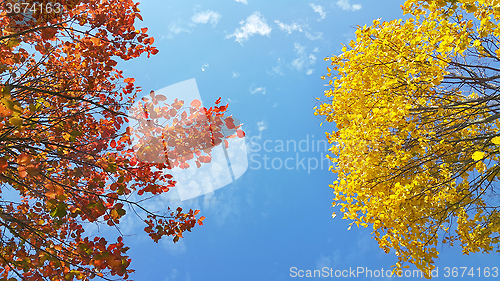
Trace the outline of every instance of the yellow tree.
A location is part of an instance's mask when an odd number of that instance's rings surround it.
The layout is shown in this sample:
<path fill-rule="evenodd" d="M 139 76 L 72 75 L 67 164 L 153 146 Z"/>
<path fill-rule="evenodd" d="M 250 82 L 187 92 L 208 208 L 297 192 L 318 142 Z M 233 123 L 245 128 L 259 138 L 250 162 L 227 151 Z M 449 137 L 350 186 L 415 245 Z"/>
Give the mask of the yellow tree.
<path fill-rule="evenodd" d="M 329 82 L 329 89 L 325 91 L 326 100 L 317 107 L 315 114 L 324 116 L 326 121 L 335 123 L 337 130 L 326 134 L 337 157 L 331 159 L 338 178 L 331 186 L 334 191 L 334 205 L 339 206 L 344 218 L 361 227 L 373 227 L 374 238 L 387 253 L 393 249 L 399 260 L 395 268 L 399 268 L 405 263 L 413 263 L 427 275 L 439 253 L 436 248 L 440 244 L 460 244 L 464 254 L 499 251 L 500 231 L 500 203 L 497 184 L 500 168 L 500 0 L 471 0 L 437 1 L 407 0 L 402 8 L 408 19 L 385 22 L 375 19 L 372 26 L 357 27 L 356 38 L 343 48 L 341 55 L 324 58 L 332 64 L 323 78 Z"/>

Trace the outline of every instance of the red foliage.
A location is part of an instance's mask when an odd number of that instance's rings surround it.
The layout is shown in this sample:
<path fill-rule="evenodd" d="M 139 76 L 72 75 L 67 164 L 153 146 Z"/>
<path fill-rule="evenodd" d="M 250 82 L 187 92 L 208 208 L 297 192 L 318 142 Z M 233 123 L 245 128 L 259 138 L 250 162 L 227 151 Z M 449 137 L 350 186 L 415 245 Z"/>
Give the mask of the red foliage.
<path fill-rule="evenodd" d="M 193 144 L 209 147 L 220 143 L 225 137 L 220 133 L 223 124 L 231 123 L 224 115 L 228 105 L 206 109 L 195 103 L 190 114 L 180 115 L 177 122 L 178 131 L 186 132 L 173 137 L 176 130 L 166 131 L 162 129 L 146 132 L 144 123 L 133 129 L 127 129 L 128 112 L 140 89 L 134 85 L 134 78 L 124 78 L 121 71 L 115 68 L 118 59 L 127 60 L 145 54 L 150 55 L 159 52 L 152 44 L 155 40 L 146 34 L 147 28 L 138 29 L 134 26 L 136 18 L 142 20 L 136 3 L 130 0 L 60 0 L 62 11 L 44 9 L 28 14 L 6 12 L 6 3 L 15 3 L 9 0 L 2 3 L 3 9 L 0 15 L 0 89 L 0 183 L 18 192 L 23 200 L 15 201 L 3 196 L 0 205 L 0 279 L 16 278 L 26 280 L 68 280 L 92 278 L 98 276 L 108 279 L 115 275 L 128 280 L 130 258 L 126 255 L 127 249 L 121 236 L 112 244 L 101 237 L 87 237 L 82 225 L 88 222 L 117 226 L 127 209 L 141 209 L 147 213 L 146 230 L 155 241 L 168 234 L 177 242 L 184 231 L 190 231 L 197 223 L 201 225 L 204 217 L 196 218 L 198 211 L 190 210 L 184 214 L 180 208 L 161 214 L 152 213 L 137 203 L 129 200 L 131 194 L 161 194 L 176 184 L 171 175 L 166 172 L 173 165 L 139 160 L 130 146 L 132 134 L 140 132 L 169 145 L 168 153 L 176 158 L 174 165 L 187 167 L 187 160 L 195 158 L 198 164 L 210 162 L 210 151 L 197 149 Z M 165 101 L 163 96 L 153 96 L 142 104 L 149 106 L 149 118 L 169 117 L 174 118 L 180 111 L 184 101 L 175 100 L 168 111 L 153 102 Z M 189 134 L 204 131 L 208 125 L 211 132 L 191 140 L 188 146 L 177 144 L 190 139 Z M 25 0 L 29 8 L 35 0 Z M 46 5 L 52 1 L 36 1 Z M 36 50 L 37 56 L 27 50 Z M 198 119 L 203 114 L 206 121 Z M 164 136 L 172 132 L 170 139 Z"/>

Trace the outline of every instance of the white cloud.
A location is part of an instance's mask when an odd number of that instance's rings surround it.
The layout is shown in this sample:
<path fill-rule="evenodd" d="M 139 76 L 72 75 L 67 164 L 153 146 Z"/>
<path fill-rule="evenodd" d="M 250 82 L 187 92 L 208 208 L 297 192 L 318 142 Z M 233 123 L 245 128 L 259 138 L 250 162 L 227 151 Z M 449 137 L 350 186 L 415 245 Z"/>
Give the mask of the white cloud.
<path fill-rule="evenodd" d="M 278 20 L 275 20 L 275 23 L 279 25 L 280 30 L 288 32 L 288 34 L 290 34 L 294 31 L 298 31 L 301 32 L 303 31 L 301 25 L 298 24 L 294 22 L 293 23 L 288 25 L 283 23 Z"/>
<path fill-rule="evenodd" d="M 169 33 L 166 37 L 170 39 L 175 35 L 177 35 L 183 32 L 191 33 L 191 30 L 187 27 L 183 26 L 182 22 L 180 21 L 174 21 L 172 22 L 171 22 L 168 28 Z"/>
<path fill-rule="evenodd" d="M 326 12 L 324 11 L 322 6 L 320 5 L 318 5 L 310 3 L 311 8 L 313 8 L 314 12 L 316 12 L 320 15 L 320 19 L 317 21 L 319 21 L 323 20 L 326 16 Z"/>
<path fill-rule="evenodd" d="M 317 57 L 315 55 L 311 54 L 309 56 L 310 64 L 314 64 L 316 61 Z"/>
<path fill-rule="evenodd" d="M 287 24 L 283 23 L 278 20 L 275 20 L 276 25 L 277 24 L 281 31 L 287 32 L 289 34 L 293 33 L 294 31 L 303 32 L 304 32 L 305 36 L 310 40 L 317 40 L 322 38 L 323 34 L 322 32 L 317 32 L 313 31 L 307 23 L 300 24 L 295 22 L 290 23 L 292 24 Z"/>
<path fill-rule="evenodd" d="M 186 252 L 186 246 L 184 240 L 182 239 L 175 243 L 170 239 L 166 238 L 167 239 L 162 239 L 160 240 L 163 247 L 168 253 L 172 255 L 177 256 Z"/>
<path fill-rule="evenodd" d="M 294 45 L 294 50 L 297 54 L 301 54 L 304 53 L 305 49 L 305 46 L 303 46 L 299 43 L 295 42 Z"/>
<path fill-rule="evenodd" d="M 265 123 L 265 120 L 261 120 L 263 121 L 257 122 L 258 129 L 260 133 L 261 132 L 265 130 L 266 128 L 267 130 L 267 127 Z"/>
<path fill-rule="evenodd" d="M 305 50 L 305 46 L 303 46 L 299 43 L 295 42 L 297 43 L 294 43 L 294 50 L 299 56 L 300 57 L 294 60 L 293 60 L 291 64 L 293 68 L 297 69 L 299 71 L 301 70 L 305 62 L 305 56 L 304 54 Z"/>
<path fill-rule="evenodd" d="M 319 47 L 317 47 L 313 49 L 313 52 L 317 53 L 318 51 L 319 53 Z"/>
<path fill-rule="evenodd" d="M 305 62 L 303 58 L 298 58 L 291 62 L 292 67 L 298 70 L 299 71 L 301 70 Z"/>
<path fill-rule="evenodd" d="M 248 1 L 246 0 L 236 0 L 234 1 L 242 3 L 246 5 L 248 4 Z"/>
<path fill-rule="evenodd" d="M 279 64 L 278 66 L 272 67 L 272 72 L 269 74 L 273 73 L 277 74 L 281 76 L 284 76 L 284 72 L 283 72 L 281 67 Z"/>
<path fill-rule="evenodd" d="M 305 35 L 308 39 L 313 41 L 316 40 L 321 39 L 323 35 L 323 33 L 321 32 L 315 32 L 315 35 L 312 34 L 308 32 L 306 32 Z"/>
<path fill-rule="evenodd" d="M 212 10 L 208 10 L 202 12 L 196 13 L 191 17 L 191 21 L 184 21 L 180 19 L 175 20 L 170 23 L 167 28 L 169 34 L 161 36 L 161 39 L 165 38 L 172 39 L 174 36 L 184 32 L 191 33 L 194 28 L 197 24 L 202 24 L 211 23 L 215 27 L 220 20 L 221 16 L 218 12 L 210 11 Z"/>
<path fill-rule="evenodd" d="M 277 61 L 278 61 L 278 65 L 273 67 L 271 71 L 268 70 L 267 73 L 270 75 L 276 75 L 276 74 L 280 76 L 285 76 L 285 75 L 282 69 L 283 62 L 281 58 L 278 58 Z"/>
<path fill-rule="evenodd" d="M 361 4 L 353 4 L 352 6 L 351 4 L 351 8 L 353 11 L 360 10 L 362 8 Z"/>
<path fill-rule="evenodd" d="M 341 9 L 349 11 L 356 11 L 361 9 L 363 7 L 359 4 L 352 4 L 352 6 L 349 2 L 349 0 L 340 0 L 336 2 L 337 6 L 339 6 Z"/>
<path fill-rule="evenodd" d="M 335 250 L 332 254 L 332 255 L 325 256 L 321 255 L 319 257 L 316 261 L 316 268 L 331 267 L 338 267 L 343 264 L 341 256 L 341 252 L 339 250 Z"/>
<path fill-rule="evenodd" d="M 217 12 L 215 12 L 211 10 L 208 10 L 194 14 L 191 19 L 193 23 L 200 24 L 205 24 L 209 22 L 213 25 L 211 26 L 216 26 L 219 21 L 221 17 L 221 15 Z"/>
<path fill-rule="evenodd" d="M 298 57 L 290 63 L 291 68 L 298 70 L 296 71 L 300 71 L 305 67 L 309 67 L 315 64 L 317 57 L 313 54 L 311 54 L 307 55 L 306 51 L 306 47 L 297 42 L 295 43 L 294 44 L 294 50 L 296 53 Z M 308 69 L 306 73 L 307 75 L 311 75 L 312 74 L 314 70 L 312 69 Z"/>
<path fill-rule="evenodd" d="M 243 27 L 236 29 L 234 33 L 226 36 L 226 38 L 230 38 L 235 37 L 235 41 L 239 42 L 241 45 L 243 41 L 248 40 L 251 35 L 258 34 L 264 36 L 269 36 L 272 29 L 267 24 L 264 18 L 261 18 L 260 12 L 256 12 L 249 17 L 244 21 L 239 22 Z"/>
<path fill-rule="evenodd" d="M 204 71 L 210 66 L 208 65 L 210 64 L 206 63 L 202 65 L 201 70 Z"/>
<path fill-rule="evenodd" d="M 240 77 L 240 74 L 236 72 L 233 71 L 232 73 L 232 77 L 235 78 Z"/>
<path fill-rule="evenodd" d="M 250 89 L 250 93 L 253 94 L 258 93 L 262 93 L 264 96 L 266 93 L 266 88 L 264 87 L 255 87 L 254 89 L 253 85 Z"/>
<path fill-rule="evenodd" d="M 170 275 L 170 276 L 165 277 L 165 281 L 175 280 L 176 279 L 178 275 L 178 271 L 177 269 L 173 269 Z"/>

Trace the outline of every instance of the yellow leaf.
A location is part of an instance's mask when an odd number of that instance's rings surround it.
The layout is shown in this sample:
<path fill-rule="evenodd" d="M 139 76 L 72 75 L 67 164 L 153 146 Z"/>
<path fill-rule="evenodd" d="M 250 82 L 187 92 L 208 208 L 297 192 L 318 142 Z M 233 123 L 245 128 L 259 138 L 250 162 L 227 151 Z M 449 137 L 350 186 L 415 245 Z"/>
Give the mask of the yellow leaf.
<path fill-rule="evenodd" d="M 500 145 L 500 136 L 496 136 L 498 137 L 494 137 L 491 141 L 493 143 L 497 145 Z"/>
<path fill-rule="evenodd" d="M 13 117 L 9 119 L 10 124 L 14 125 L 15 126 L 22 126 L 23 122 L 24 121 L 20 118 L 18 117 Z"/>
<path fill-rule="evenodd" d="M 480 160 L 484 158 L 485 153 L 480 151 L 477 151 L 473 153 L 472 158 L 475 162 L 476 161 Z"/>
<path fill-rule="evenodd" d="M 7 44 L 7 48 L 12 48 L 17 46 L 21 43 L 16 39 L 13 39 L 9 40 Z"/>

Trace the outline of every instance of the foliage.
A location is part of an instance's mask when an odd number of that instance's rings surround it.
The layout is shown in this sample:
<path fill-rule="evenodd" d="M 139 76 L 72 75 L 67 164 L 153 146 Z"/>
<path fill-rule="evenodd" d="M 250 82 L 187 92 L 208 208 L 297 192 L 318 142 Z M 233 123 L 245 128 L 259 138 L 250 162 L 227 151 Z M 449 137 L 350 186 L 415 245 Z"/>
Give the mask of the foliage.
<path fill-rule="evenodd" d="M 131 107 L 141 88 L 134 86 L 134 78 L 124 78 L 121 71 L 116 68 L 118 58 L 129 60 L 145 53 L 149 56 L 159 51 L 151 45 L 155 40 L 147 35 L 147 28 L 137 29 L 133 26 L 137 18 L 142 20 L 136 3 L 130 0 L 61 0 L 62 9 L 8 10 L 5 5 L 14 1 L 4 1 L 0 18 L 0 99 L 0 263 L 0 280 L 85 280 L 99 276 L 107 280 L 116 275 L 128 280 L 130 259 L 126 254 L 128 250 L 121 235 L 114 244 L 101 237 L 88 236 L 83 228 L 85 223 L 105 224 L 117 228 L 127 209 L 145 213 L 145 230 L 155 242 L 164 236 L 172 236 L 175 242 L 205 218 L 197 218 L 199 210 L 184 212 L 179 208 L 161 213 L 152 213 L 132 199 L 138 196 L 155 195 L 167 192 L 176 182 L 167 171 L 176 166 L 187 169 L 189 160 L 194 160 L 199 165 L 210 162 L 210 149 L 229 136 L 220 133 L 226 128 L 237 130 L 237 136 L 243 136 L 242 132 L 231 117 L 225 117 L 227 106 L 220 105 L 220 99 L 208 110 L 195 101 L 187 109 L 180 100 L 162 104 L 166 97 L 151 92 L 150 99 L 144 99 L 141 105 L 148 122 L 139 122 L 135 128 L 128 128 L 128 112 L 140 112 Z M 152 158 L 156 154 L 173 154 L 175 161 L 156 163 L 140 157 L 145 155 Z M 177 125 L 163 130 L 157 122 L 159 117 L 167 117 Z M 193 137 L 190 133 L 209 128 L 209 136 Z M 136 155 L 131 145 L 135 136 L 141 152 Z M 152 136 L 163 145 L 160 151 L 151 144 Z M 189 138 L 189 147 L 179 144 Z M 36 5 L 47 5 L 50 1 L 39 1 Z M 30 8 L 35 1 L 24 1 Z M 205 121 L 199 121 L 202 114 Z"/>
<path fill-rule="evenodd" d="M 325 116 L 327 122 L 335 122 L 338 130 L 326 134 L 338 158 L 331 158 L 339 179 L 332 184 L 335 196 L 333 205 L 339 204 L 344 219 L 352 220 L 351 224 L 364 227 L 373 226 L 374 237 L 384 251 L 394 250 L 398 258 L 397 269 L 407 262 L 414 264 L 427 275 L 438 255 L 437 244 L 461 244 L 464 254 L 498 251 L 500 239 L 500 216 L 498 190 L 500 147 L 500 47 L 500 0 L 480 0 L 436 1 L 408 0 L 402 7 L 408 18 L 386 22 L 376 19 L 371 26 L 357 27 L 355 40 L 343 48 L 342 54 L 324 59 L 332 64 L 325 78 L 329 81 L 330 89 L 324 92 L 328 100 L 317 106 L 315 114 Z"/>

